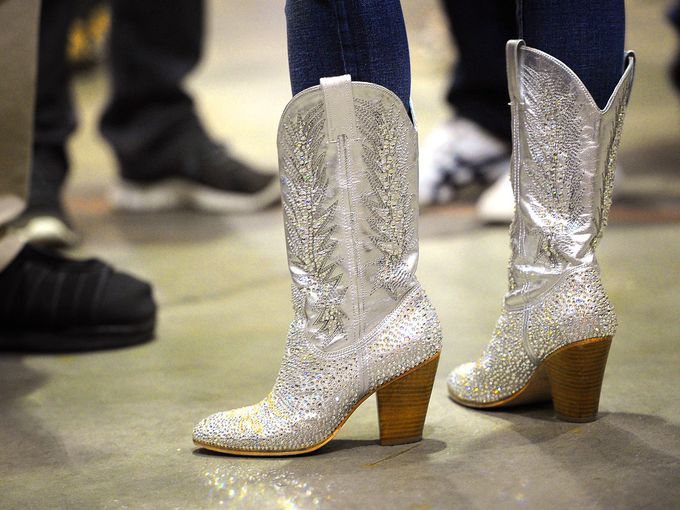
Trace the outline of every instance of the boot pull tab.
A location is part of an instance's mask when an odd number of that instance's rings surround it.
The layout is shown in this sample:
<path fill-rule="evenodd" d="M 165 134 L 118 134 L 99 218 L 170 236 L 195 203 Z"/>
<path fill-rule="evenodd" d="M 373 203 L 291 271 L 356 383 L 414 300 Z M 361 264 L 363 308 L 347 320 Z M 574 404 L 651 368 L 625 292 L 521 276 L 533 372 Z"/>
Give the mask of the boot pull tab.
<path fill-rule="evenodd" d="M 357 139 L 357 133 L 356 120 L 354 110 L 351 75 L 347 74 L 340 76 L 321 78 L 320 83 L 323 94 L 327 120 L 328 140 L 334 143 L 341 135 L 345 135 L 349 139 Z"/>
<path fill-rule="evenodd" d="M 509 93 L 511 104 L 520 101 L 519 69 L 520 65 L 520 57 L 519 52 L 522 47 L 525 46 L 525 42 L 519 38 L 515 40 L 509 40 L 506 45 L 506 56 L 507 78 Z"/>

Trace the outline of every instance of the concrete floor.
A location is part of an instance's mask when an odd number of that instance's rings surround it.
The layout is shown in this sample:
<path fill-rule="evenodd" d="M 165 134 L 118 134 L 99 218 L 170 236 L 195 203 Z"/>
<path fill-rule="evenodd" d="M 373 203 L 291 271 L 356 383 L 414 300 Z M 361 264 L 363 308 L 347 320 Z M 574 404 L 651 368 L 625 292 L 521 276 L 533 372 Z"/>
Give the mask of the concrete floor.
<path fill-rule="evenodd" d="M 445 346 L 422 443 L 385 448 L 377 445 L 375 402 L 365 402 L 333 441 L 317 453 L 300 458 L 248 459 L 206 454 L 191 445 L 192 424 L 210 412 L 254 402 L 269 390 L 277 370 L 291 313 L 280 211 L 240 217 L 207 217 L 189 213 L 138 217 L 111 214 L 105 192 L 115 173 L 112 158 L 93 128 L 105 94 L 106 77 L 98 72 L 77 82 L 83 125 L 73 144 L 75 170 L 69 190 L 69 206 L 86 239 L 79 254 L 96 254 L 154 281 L 161 310 L 157 341 L 141 347 L 104 353 L 62 356 L 3 356 L 0 364 L 0 509 L 328 508 L 449 509 L 527 508 L 676 509 L 680 500 L 680 431 L 678 329 L 680 233 L 679 106 L 663 75 L 675 43 L 661 16 L 666 2 L 654 0 L 629 1 L 629 46 L 638 50 L 640 65 L 621 158 L 626 174 L 600 256 L 607 285 L 620 316 L 620 330 L 610 355 L 598 421 L 584 426 L 556 421 L 549 406 L 480 413 L 453 404 L 446 396 L 445 379 L 452 366 L 477 356 L 494 326 L 506 285 L 507 229 L 479 226 L 469 203 L 423 213 L 419 275 L 443 318 Z M 229 140 L 240 154 L 274 169 L 276 120 L 289 95 L 281 1 L 257 0 L 238 4 L 213 2 L 206 61 L 191 83 L 211 129 Z M 414 96 L 423 136 L 448 113 L 440 101 L 451 56 L 442 19 L 432 1 L 405 1 L 414 61 Z M 258 21 L 245 26 L 246 15 Z"/>

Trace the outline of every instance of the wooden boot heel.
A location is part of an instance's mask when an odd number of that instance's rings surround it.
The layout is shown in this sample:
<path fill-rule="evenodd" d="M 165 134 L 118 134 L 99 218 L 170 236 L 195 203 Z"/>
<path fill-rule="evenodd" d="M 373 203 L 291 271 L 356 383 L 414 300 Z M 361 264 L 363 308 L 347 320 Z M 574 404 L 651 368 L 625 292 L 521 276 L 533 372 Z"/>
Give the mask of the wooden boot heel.
<path fill-rule="evenodd" d="M 596 420 L 602 383 L 609 350 L 612 342 L 612 337 L 599 337 L 580 341 L 561 349 L 546 359 L 545 363 L 549 379 L 555 412 L 560 419 L 573 422 L 587 422 Z"/>
<path fill-rule="evenodd" d="M 431 359 L 378 390 L 377 395 L 381 445 L 396 445 L 421 441 L 425 419 L 439 359 L 439 353 Z"/>

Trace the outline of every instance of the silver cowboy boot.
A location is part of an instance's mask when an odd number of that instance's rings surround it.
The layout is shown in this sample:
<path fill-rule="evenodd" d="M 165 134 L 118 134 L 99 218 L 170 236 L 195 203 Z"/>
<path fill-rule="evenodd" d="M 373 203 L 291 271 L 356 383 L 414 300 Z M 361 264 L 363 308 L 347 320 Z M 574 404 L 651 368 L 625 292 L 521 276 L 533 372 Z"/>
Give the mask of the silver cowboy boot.
<path fill-rule="evenodd" d="M 371 83 L 351 82 L 349 75 L 322 79 L 320 85 L 296 94 L 283 113 L 278 132 L 279 161 L 285 227 L 294 312 L 281 368 L 271 394 L 255 405 L 215 414 L 198 423 L 194 431 L 194 444 L 213 450 L 238 455 L 291 455 L 314 451 L 329 441 L 363 400 L 378 391 L 381 444 L 399 444 L 420 440 L 442 342 L 438 317 L 415 276 L 418 255 L 417 138 L 415 129 L 400 100 L 387 89 Z"/>
<path fill-rule="evenodd" d="M 513 159 L 511 175 L 515 199 L 515 214 L 510 234 L 512 253 L 509 270 L 509 289 L 492 339 L 478 361 L 461 365 L 451 373 L 448 383 L 450 396 L 460 404 L 480 409 L 552 399 L 557 415 L 568 421 L 591 421 L 596 417 L 602 380 L 609 348 L 617 325 L 615 313 L 601 282 L 600 271 L 594 252 L 606 224 L 611 202 L 615 162 L 634 73 L 634 54 L 625 54 L 626 69 L 604 111 L 598 108 L 583 84 L 568 67 L 548 54 L 525 46 L 523 41 L 510 41 L 507 46 L 508 79 L 513 121 Z"/>

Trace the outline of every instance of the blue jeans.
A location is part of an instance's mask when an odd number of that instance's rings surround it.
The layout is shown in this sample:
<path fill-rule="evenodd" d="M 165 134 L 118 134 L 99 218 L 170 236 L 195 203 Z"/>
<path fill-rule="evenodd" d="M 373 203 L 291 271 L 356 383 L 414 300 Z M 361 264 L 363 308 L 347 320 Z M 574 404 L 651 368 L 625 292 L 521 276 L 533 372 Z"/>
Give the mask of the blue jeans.
<path fill-rule="evenodd" d="M 572 69 L 583 82 L 600 108 L 604 108 L 623 71 L 623 61 L 625 26 L 625 11 L 624 0 L 517 0 L 518 12 L 519 35 L 526 41 L 527 45 L 541 50 L 559 59 Z"/>
<path fill-rule="evenodd" d="M 286 12 L 290 77 L 293 94 L 319 83 L 320 78 L 345 74 L 350 74 L 353 80 L 371 82 L 384 86 L 393 92 L 402 100 L 408 111 L 411 81 L 408 43 L 401 6 L 399 0 L 287 0 Z"/>
<path fill-rule="evenodd" d="M 382 85 L 394 92 L 408 106 L 410 93 L 410 70 L 408 46 L 401 7 L 398 0 L 288 0 L 286 6 L 289 64 L 293 94 L 318 83 L 321 77 L 349 73 L 354 80 L 368 81 Z M 588 88 L 599 106 L 604 107 L 622 72 L 625 21 L 624 0 L 517 0 L 519 35 L 525 39 L 528 45 L 542 50 L 563 61 L 572 68 Z M 479 68 L 490 65 L 488 60 L 481 59 L 475 63 Z M 468 0 L 458 0 L 472 7 L 473 3 Z"/>

